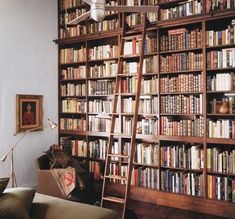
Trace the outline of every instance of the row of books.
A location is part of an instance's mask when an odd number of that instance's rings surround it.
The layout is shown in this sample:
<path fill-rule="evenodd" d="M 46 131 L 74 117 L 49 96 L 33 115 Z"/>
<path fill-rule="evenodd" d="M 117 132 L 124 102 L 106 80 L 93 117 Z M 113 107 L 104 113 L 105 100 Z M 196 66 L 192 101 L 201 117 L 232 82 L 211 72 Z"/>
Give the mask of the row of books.
<path fill-rule="evenodd" d="M 209 69 L 226 68 L 231 68 L 235 67 L 235 48 L 226 48 L 219 51 L 220 50 L 215 50 L 208 52 L 207 53 L 207 68 Z"/>
<path fill-rule="evenodd" d="M 93 66 L 90 66 L 89 69 L 89 77 L 104 77 L 115 76 L 117 74 L 118 68 L 118 64 L 114 61 L 105 61 L 104 63 L 97 65 L 97 64 Z"/>
<path fill-rule="evenodd" d="M 61 80 L 82 79 L 86 78 L 86 66 L 84 65 L 80 66 L 79 66 L 75 68 L 76 67 L 69 67 L 65 69 L 62 69 L 61 72 Z"/>
<path fill-rule="evenodd" d="M 230 9 L 235 8 L 235 1 L 233 0 L 225 0 L 227 1 L 219 0 L 207 0 L 206 3 L 206 11 L 208 12 L 212 10 L 212 11 L 215 10 L 219 10 Z"/>
<path fill-rule="evenodd" d="M 144 48 L 144 52 L 145 54 L 157 52 L 157 45 L 158 47 L 157 42 L 157 37 L 151 37 L 151 38 L 147 36 L 146 36 Z"/>
<path fill-rule="evenodd" d="M 206 40 L 207 46 L 215 46 L 224 45 L 235 44 L 235 25 L 233 25 L 229 24 L 226 29 L 220 30 L 210 30 L 206 31 Z M 234 21 L 235 23 L 235 20 Z"/>
<path fill-rule="evenodd" d="M 60 52 L 60 63 L 63 64 L 72 63 L 76 62 L 85 61 L 86 59 L 86 48 L 84 47 L 80 47 L 82 48 L 73 48 L 61 49 Z"/>
<path fill-rule="evenodd" d="M 185 96 L 187 95 L 176 95 L 170 96 L 172 95 L 161 96 L 160 98 L 161 106 L 160 104 L 160 109 L 161 113 L 174 114 L 202 114 L 203 109 L 202 105 L 203 101 L 203 97 L 201 93 L 199 96 L 193 95 Z"/>
<path fill-rule="evenodd" d="M 186 53 L 179 53 L 160 57 L 160 72 L 170 72 L 174 71 L 191 70 L 201 70 L 203 62 L 202 61 L 202 53 L 199 53 L 190 52 Z"/>
<path fill-rule="evenodd" d="M 210 91 L 231 91 L 235 89 L 235 76 L 234 72 L 229 72 L 231 73 L 218 73 L 214 75 L 208 75 L 207 78 L 207 90 Z"/>
<path fill-rule="evenodd" d="M 235 120 L 223 119 L 211 120 L 213 119 L 209 119 L 207 120 L 208 128 L 208 137 L 215 138 L 224 138 L 231 139 L 229 138 L 235 139 Z"/>
<path fill-rule="evenodd" d="M 175 120 L 177 119 L 176 117 L 174 121 L 174 118 L 170 117 L 162 116 L 160 122 L 161 120 L 161 129 L 160 131 L 161 135 L 174 136 L 189 136 L 200 137 L 204 136 L 204 120 L 202 116 L 191 118 L 193 119 L 181 119 Z"/>
<path fill-rule="evenodd" d="M 142 14 L 138 13 L 133 13 L 131 14 L 126 16 L 126 22 L 128 25 L 129 26 L 133 26 L 141 24 L 143 21 L 143 14 L 141 13 Z"/>
<path fill-rule="evenodd" d="M 235 179 L 228 177 L 212 175 L 208 175 L 207 178 L 208 183 L 207 186 L 207 194 L 209 199 L 214 199 L 219 200 L 230 201 L 235 202 Z"/>
<path fill-rule="evenodd" d="M 198 28 L 190 31 L 185 28 L 177 28 L 179 29 L 168 30 L 168 31 L 167 35 L 162 35 L 160 38 L 160 51 L 164 51 L 181 50 L 195 48 L 200 48 L 202 45 L 202 30 Z"/>
<path fill-rule="evenodd" d="M 89 131 L 94 132 L 109 132 L 111 123 L 111 120 L 110 119 L 97 117 L 98 116 L 89 115 L 88 120 L 89 127 Z M 117 124 L 116 122 L 115 126 Z"/>
<path fill-rule="evenodd" d="M 152 94 L 156 94 L 158 91 L 158 80 L 157 76 L 153 76 L 150 78 L 146 78 L 142 79 L 141 84 L 141 94 L 148 94 L 146 95 Z"/>
<path fill-rule="evenodd" d="M 203 176 L 204 175 L 191 172 L 185 172 L 177 171 L 168 170 L 164 171 L 161 171 L 161 190 L 169 192 L 177 193 L 194 196 L 200 197 L 202 196 L 204 192 L 203 181 Z"/>
<path fill-rule="evenodd" d="M 188 1 L 190 0 L 186 1 L 181 4 L 171 8 L 164 9 L 160 9 L 160 18 L 161 20 L 165 20 L 177 18 L 185 17 L 187 16 L 201 14 L 202 12 L 202 1 L 198 0 Z"/>
<path fill-rule="evenodd" d="M 74 26 L 69 26 L 65 28 L 60 28 L 59 33 L 60 39 L 68 38 L 70 37 L 74 37 L 87 34 L 86 26 L 82 25 L 78 25 Z"/>
<path fill-rule="evenodd" d="M 140 167 L 138 168 L 134 168 L 132 172 L 131 185 L 135 186 L 144 187 L 151 189 L 159 189 L 160 185 L 159 180 L 159 169 L 153 168 L 146 167 L 148 168 L 146 168 Z"/>
<path fill-rule="evenodd" d="M 114 58 L 118 57 L 118 47 L 117 45 L 113 45 L 107 44 L 109 45 L 104 45 L 94 46 L 93 48 L 89 48 L 88 51 L 88 59 L 90 60 L 105 59 Z"/>
<path fill-rule="evenodd" d="M 155 119 L 150 118 L 146 118 L 144 119 L 139 120 L 141 121 L 137 121 L 137 133 L 140 134 L 151 135 L 158 134 L 158 121 Z M 123 133 L 130 134 L 132 133 L 132 129 L 133 127 L 132 125 L 133 119 L 130 117 L 123 116 Z"/>
<path fill-rule="evenodd" d="M 123 55 L 135 55 L 140 54 L 141 43 L 141 41 L 142 43 L 141 38 L 137 37 L 132 37 L 132 39 L 130 40 L 126 40 L 124 44 Z"/>
<path fill-rule="evenodd" d="M 135 76 L 131 77 L 122 78 L 121 80 L 120 87 L 120 92 L 123 93 L 136 93 L 137 89 L 137 84 L 138 82 L 136 74 Z"/>
<path fill-rule="evenodd" d="M 101 162 L 97 161 L 89 161 L 89 172 L 93 173 L 93 177 L 96 181 L 97 180 L 103 179 L 103 168 L 101 164 Z"/>
<path fill-rule="evenodd" d="M 136 144 L 135 156 L 135 160 L 138 164 L 142 164 L 153 165 L 158 166 L 159 164 L 159 145 L 157 144 L 139 143 Z"/>
<path fill-rule="evenodd" d="M 104 160 L 106 157 L 107 148 L 108 140 L 104 139 L 98 139 L 96 140 L 90 141 L 89 144 L 89 157 L 92 158 L 100 159 Z"/>
<path fill-rule="evenodd" d="M 94 99 L 96 100 L 90 100 L 88 103 L 89 106 L 88 107 L 90 113 L 111 113 L 113 108 L 113 101 L 112 99 L 106 100 Z"/>
<path fill-rule="evenodd" d="M 65 13 L 61 13 L 60 15 L 60 19 L 59 21 L 60 25 L 66 25 L 66 24 L 74 19 L 79 16 L 85 13 L 86 13 L 86 9 L 84 8 L 82 8 L 78 9 L 77 7 L 77 9 L 68 13 L 67 10 Z"/>
<path fill-rule="evenodd" d="M 87 157 L 88 152 L 87 143 L 85 140 L 79 140 L 75 139 L 77 140 L 71 140 L 72 154 L 71 154 L 72 156 Z"/>
<path fill-rule="evenodd" d="M 192 169 L 198 170 L 203 169 L 204 165 L 204 153 L 202 145 L 186 145 L 182 144 L 184 145 L 176 145 L 162 146 L 161 149 L 161 165 L 167 167 L 177 168 Z"/>
<path fill-rule="evenodd" d="M 117 18 L 113 18 L 115 19 L 105 20 L 104 20 L 100 22 L 96 22 L 88 23 L 87 26 L 87 33 L 90 34 L 97 33 L 95 32 L 108 31 L 113 30 L 118 28 L 118 25 L 119 23 Z"/>
<path fill-rule="evenodd" d="M 60 0 L 60 8 L 63 10 L 70 9 L 68 8 L 76 7 L 82 4 L 82 1 L 80 0 Z"/>
<path fill-rule="evenodd" d="M 62 113 L 86 113 L 87 109 L 87 105 L 85 100 L 71 99 L 64 99 L 66 100 L 62 100 Z"/>
<path fill-rule="evenodd" d="M 143 96 L 142 98 L 141 96 L 139 103 L 138 112 L 142 114 L 157 114 L 158 112 L 158 97 L 156 96 L 151 96 L 153 97 L 147 96 Z M 132 113 L 134 108 L 132 106 Z"/>
<path fill-rule="evenodd" d="M 228 96 L 230 97 L 225 97 L 221 99 L 223 100 L 218 100 L 215 98 L 209 102 L 209 112 L 213 114 L 235 114 L 235 96 Z"/>
<path fill-rule="evenodd" d="M 65 84 L 61 84 L 60 87 L 60 92 L 61 96 L 85 96 L 86 94 L 86 84 L 77 84 L 71 83 L 67 83 Z"/>
<path fill-rule="evenodd" d="M 224 173 L 230 174 L 234 174 L 235 176 L 235 149 L 233 150 L 226 150 L 226 148 L 222 148 L 214 147 L 212 148 L 207 148 L 207 169 L 208 171 Z"/>
<path fill-rule="evenodd" d="M 124 74 L 132 75 L 133 74 L 137 74 L 139 69 L 139 62 L 133 62 L 133 61 L 131 62 L 123 61 L 122 72 Z"/>
<path fill-rule="evenodd" d="M 86 131 L 86 119 L 84 118 L 72 119 L 74 118 L 60 118 L 60 130 L 64 130 L 77 131 Z"/>
<path fill-rule="evenodd" d="M 143 63 L 143 68 L 142 70 L 143 74 L 153 73 L 157 73 L 158 71 L 158 56 L 154 55 L 156 56 L 147 57 L 149 58 L 144 58 Z"/>
<path fill-rule="evenodd" d="M 147 19 L 150 21 L 148 22 L 153 22 L 158 21 L 158 13 L 156 12 L 150 12 L 148 13 L 147 14 Z"/>
<path fill-rule="evenodd" d="M 160 78 L 160 92 L 167 93 L 171 93 L 178 92 L 182 93 L 183 92 L 202 92 L 203 90 L 203 75 L 201 74 L 179 74 L 176 76 L 172 76 L 168 75 Z"/>
<path fill-rule="evenodd" d="M 89 79 L 88 84 L 88 94 L 91 95 L 104 95 L 113 94 L 114 92 L 115 82 L 111 80 L 102 80 L 92 81 L 94 80 L 90 81 Z"/>

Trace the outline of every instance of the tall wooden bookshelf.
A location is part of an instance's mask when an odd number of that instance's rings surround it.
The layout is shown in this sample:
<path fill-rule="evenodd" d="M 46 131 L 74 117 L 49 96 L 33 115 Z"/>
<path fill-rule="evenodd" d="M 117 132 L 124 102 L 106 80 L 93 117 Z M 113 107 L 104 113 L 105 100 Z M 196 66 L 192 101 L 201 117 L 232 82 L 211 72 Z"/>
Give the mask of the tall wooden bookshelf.
<path fill-rule="evenodd" d="M 103 180 L 99 172 L 103 168 L 109 133 L 110 120 L 117 68 L 119 60 L 118 53 L 121 44 L 120 39 L 123 33 L 137 33 L 144 28 L 147 34 L 143 64 L 143 69 L 141 93 L 139 105 L 139 116 L 137 124 L 136 149 L 130 198 L 157 204 L 235 218 L 235 147 L 235 2 L 231 0 L 223 1 L 147 0 L 139 2 L 125 1 L 106 1 L 109 5 L 121 4 L 136 5 L 141 4 L 160 5 L 159 13 L 147 13 L 148 25 L 143 25 L 142 21 L 144 14 L 128 13 L 111 13 L 106 16 L 103 22 L 97 23 L 89 19 L 74 27 L 66 28 L 66 22 L 90 9 L 83 1 L 69 0 L 58 0 L 59 27 L 58 36 L 59 58 L 59 141 L 63 143 L 67 152 L 84 160 L 89 164 L 89 171 L 93 171 L 95 180 Z M 123 80 L 119 99 L 117 117 L 120 123 L 116 128 L 127 133 L 115 137 L 113 150 L 125 154 L 130 146 L 131 138 L 130 134 L 135 92 L 136 75 L 140 61 L 138 55 L 133 54 L 129 47 L 133 46 L 138 49 L 138 40 L 132 39 L 126 47 L 126 51 L 129 56 L 123 64 Z M 125 175 L 126 167 L 126 162 L 124 158 L 121 165 L 112 164 L 109 170 Z M 120 181 L 109 188 L 110 192 L 117 193 L 125 189 Z"/>

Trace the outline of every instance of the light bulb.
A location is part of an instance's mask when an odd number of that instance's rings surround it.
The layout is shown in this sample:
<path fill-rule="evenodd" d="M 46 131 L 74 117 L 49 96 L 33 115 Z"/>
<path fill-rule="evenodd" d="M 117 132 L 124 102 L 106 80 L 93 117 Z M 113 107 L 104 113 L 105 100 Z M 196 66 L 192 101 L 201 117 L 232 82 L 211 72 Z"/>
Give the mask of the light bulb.
<path fill-rule="evenodd" d="M 91 18 L 95 20 L 96 21 L 102 21 L 104 19 L 105 15 L 105 4 L 101 3 L 95 3 L 91 5 Z"/>

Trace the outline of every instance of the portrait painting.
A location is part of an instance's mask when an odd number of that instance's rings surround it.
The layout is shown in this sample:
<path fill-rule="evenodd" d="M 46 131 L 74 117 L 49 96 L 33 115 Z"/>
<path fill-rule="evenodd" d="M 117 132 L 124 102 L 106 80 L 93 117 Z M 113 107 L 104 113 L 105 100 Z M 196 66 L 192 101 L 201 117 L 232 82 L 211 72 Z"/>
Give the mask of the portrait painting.
<path fill-rule="evenodd" d="M 40 95 L 23 95 L 17 94 L 16 97 L 16 133 L 22 132 L 31 129 L 35 129 L 35 131 L 42 130 L 42 105 L 43 97 Z"/>

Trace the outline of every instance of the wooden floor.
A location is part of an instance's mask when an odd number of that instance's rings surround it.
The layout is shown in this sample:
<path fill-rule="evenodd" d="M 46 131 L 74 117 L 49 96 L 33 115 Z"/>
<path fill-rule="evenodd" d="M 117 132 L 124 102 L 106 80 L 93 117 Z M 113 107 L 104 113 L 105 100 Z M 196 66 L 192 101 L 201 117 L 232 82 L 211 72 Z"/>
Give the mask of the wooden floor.
<path fill-rule="evenodd" d="M 156 205 L 143 202 L 135 201 L 130 201 L 129 205 L 128 206 L 127 214 L 126 218 L 129 219 L 226 219 L 223 217 L 221 217 L 210 215 L 189 211 L 162 206 L 158 206 Z M 134 212 L 134 214 L 131 213 Z"/>

